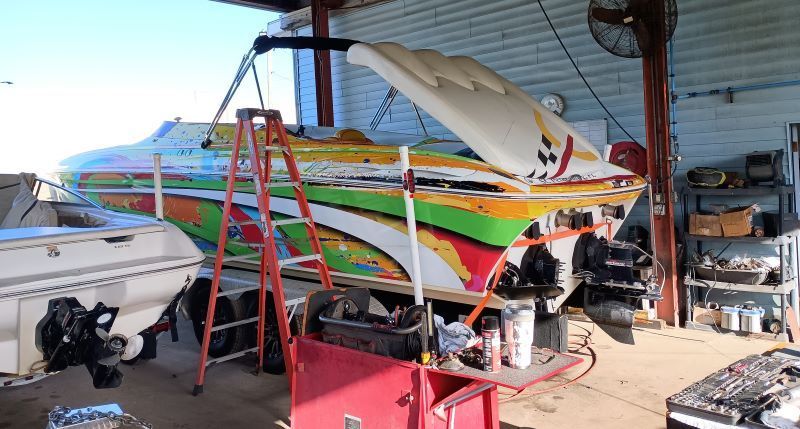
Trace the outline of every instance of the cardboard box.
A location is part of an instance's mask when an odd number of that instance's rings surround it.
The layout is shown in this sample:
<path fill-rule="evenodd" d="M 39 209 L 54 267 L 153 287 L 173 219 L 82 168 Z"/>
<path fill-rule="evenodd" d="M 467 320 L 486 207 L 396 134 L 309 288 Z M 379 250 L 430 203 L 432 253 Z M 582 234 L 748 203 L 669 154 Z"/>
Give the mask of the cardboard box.
<path fill-rule="evenodd" d="M 697 324 L 712 325 L 721 326 L 722 315 L 720 310 L 715 310 L 707 309 L 702 306 L 695 305 L 693 308 L 693 322 Z M 702 305 L 702 302 L 697 304 Z"/>
<path fill-rule="evenodd" d="M 728 237 L 734 237 L 747 236 L 751 235 L 753 227 L 753 214 L 755 211 L 755 206 L 750 206 L 748 207 L 730 210 L 719 215 L 719 220 L 722 227 L 723 236 Z"/>
<path fill-rule="evenodd" d="M 690 214 L 689 233 L 693 235 L 708 236 L 719 237 L 723 236 L 722 226 L 720 222 L 720 215 L 705 215 L 697 213 Z"/>

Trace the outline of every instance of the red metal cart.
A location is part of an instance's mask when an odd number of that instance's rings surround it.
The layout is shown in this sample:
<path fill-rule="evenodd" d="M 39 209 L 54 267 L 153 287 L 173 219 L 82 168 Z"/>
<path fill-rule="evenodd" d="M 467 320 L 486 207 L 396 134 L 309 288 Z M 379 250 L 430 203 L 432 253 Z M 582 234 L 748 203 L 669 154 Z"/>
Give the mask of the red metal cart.
<path fill-rule="evenodd" d="M 499 428 L 497 386 L 504 386 L 518 391 L 564 371 L 580 363 L 583 359 L 550 352 L 547 362 L 535 364 L 523 371 L 505 367 L 498 373 L 489 373 L 468 367 L 458 372 L 443 371 L 409 362 L 363 352 L 322 342 L 317 335 L 296 338 L 293 344 L 295 375 L 292 384 L 291 420 L 293 429 L 342 428 L 346 429 L 401 428 L 438 429 Z"/>

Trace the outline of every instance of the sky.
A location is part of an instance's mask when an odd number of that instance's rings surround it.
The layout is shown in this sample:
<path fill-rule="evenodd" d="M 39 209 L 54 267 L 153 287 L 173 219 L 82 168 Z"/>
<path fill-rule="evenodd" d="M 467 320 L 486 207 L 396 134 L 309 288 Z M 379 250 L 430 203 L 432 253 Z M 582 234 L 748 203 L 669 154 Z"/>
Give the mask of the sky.
<path fill-rule="evenodd" d="M 0 84 L 0 173 L 34 172 L 46 175 L 54 171 L 59 161 L 71 155 L 93 149 L 141 141 L 155 131 L 163 121 L 179 117 L 184 121 L 209 122 L 216 111 L 242 58 L 259 32 L 279 16 L 275 13 L 206 0 L 60 0 L 26 1 L 0 0 L 0 81 L 10 81 L 14 84 Z M 295 113 L 291 51 L 277 51 L 256 61 L 262 88 L 268 107 L 280 109 L 287 123 L 294 123 Z M 243 83 L 223 120 L 232 121 L 236 107 L 258 107 L 258 99 L 251 73 Z"/>

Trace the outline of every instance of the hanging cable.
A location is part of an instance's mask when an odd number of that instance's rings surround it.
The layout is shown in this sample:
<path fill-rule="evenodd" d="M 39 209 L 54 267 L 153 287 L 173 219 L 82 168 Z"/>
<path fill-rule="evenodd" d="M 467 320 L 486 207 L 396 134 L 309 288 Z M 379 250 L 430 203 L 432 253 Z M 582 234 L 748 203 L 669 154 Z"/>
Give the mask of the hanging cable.
<path fill-rule="evenodd" d="M 627 135 L 627 137 L 638 144 L 638 141 L 623 127 L 600 99 L 586 79 L 570 54 L 559 35 L 544 8 L 540 0 L 537 1 L 549 25 L 556 38 L 578 74 L 590 92 L 603 109 L 620 129 Z"/>

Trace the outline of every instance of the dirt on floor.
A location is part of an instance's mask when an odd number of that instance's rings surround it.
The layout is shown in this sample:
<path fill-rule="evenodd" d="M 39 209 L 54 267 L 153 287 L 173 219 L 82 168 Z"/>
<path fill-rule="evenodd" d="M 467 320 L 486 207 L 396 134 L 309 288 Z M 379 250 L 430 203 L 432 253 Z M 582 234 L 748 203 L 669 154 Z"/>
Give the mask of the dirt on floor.
<path fill-rule="evenodd" d="M 619 344 L 588 322 L 570 322 L 570 332 L 575 340 L 590 333 L 595 360 L 587 347 L 579 350 L 585 362 L 550 380 L 536 385 L 519 395 L 501 389 L 500 417 L 502 429 L 599 428 L 665 428 L 665 398 L 710 373 L 744 356 L 761 353 L 776 346 L 775 342 L 681 329 L 653 330 L 634 330 L 636 345 Z M 170 344 L 168 336 L 161 341 L 157 359 L 122 368 L 126 376 L 121 388 L 108 390 L 94 390 L 85 368 L 76 367 L 33 384 L 0 390 L 0 428 L 43 429 L 47 423 L 47 413 L 56 405 L 81 407 L 117 402 L 126 411 L 150 422 L 158 429 L 174 428 L 201 429 L 208 428 L 289 427 L 290 397 L 285 377 L 265 374 L 254 376 L 249 361 L 234 361 L 221 364 L 209 370 L 204 393 L 197 397 L 191 396 L 199 349 L 188 323 L 181 323 L 181 342 Z M 585 373 L 594 360 L 594 366 L 586 375 L 566 387 L 558 387 Z"/>

